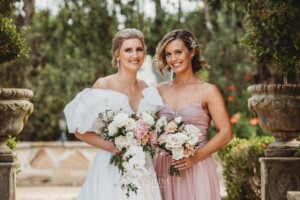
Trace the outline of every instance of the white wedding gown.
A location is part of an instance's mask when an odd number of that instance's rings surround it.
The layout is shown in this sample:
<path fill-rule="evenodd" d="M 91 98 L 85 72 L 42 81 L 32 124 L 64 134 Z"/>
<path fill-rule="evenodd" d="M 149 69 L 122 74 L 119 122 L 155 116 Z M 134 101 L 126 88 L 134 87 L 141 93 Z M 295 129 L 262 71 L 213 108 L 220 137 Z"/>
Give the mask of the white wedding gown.
<path fill-rule="evenodd" d="M 161 196 L 157 179 L 153 165 L 152 159 L 147 153 L 145 166 L 148 172 L 143 177 L 138 179 L 135 183 L 138 187 L 137 195 L 131 192 L 129 198 L 125 195 L 126 191 L 121 190 L 121 176 L 117 168 L 109 164 L 112 153 L 99 149 L 93 161 L 90 166 L 88 174 L 84 184 L 81 189 L 77 198 L 79 200 L 121 200 L 125 199 L 136 200 L 160 200 Z M 100 125 L 97 119 L 99 113 L 109 109 L 113 111 L 119 111 L 121 108 L 123 112 L 130 114 L 134 112 L 133 111 L 129 103 L 129 99 L 125 94 L 111 90 L 101 89 L 84 89 L 65 107 L 64 111 L 67 121 L 68 128 L 70 133 L 78 132 L 83 133 L 87 131 L 91 131 L 98 132 Z M 154 87 L 149 87 L 142 90 L 143 97 L 139 104 L 137 112 L 149 111 L 154 113 L 163 107 L 163 102 L 156 88 Z"/>

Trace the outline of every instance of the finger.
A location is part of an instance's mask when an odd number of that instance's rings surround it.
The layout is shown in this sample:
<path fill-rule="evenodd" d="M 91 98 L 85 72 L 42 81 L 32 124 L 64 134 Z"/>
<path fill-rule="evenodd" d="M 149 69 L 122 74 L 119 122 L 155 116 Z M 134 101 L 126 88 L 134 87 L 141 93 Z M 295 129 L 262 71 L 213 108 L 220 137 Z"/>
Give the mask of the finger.
<path fill-rule="evenodd" d="M 184 164 L 181 164 L 179 168 L 176 169 L 180 170 L 185 170 L 189 167 L 188 166 L 185 162 Z"/>
<path fill-rule="evenodd" d="M 186 160 L 172 160 L 172 164 L 175 165 L 181 164 L 186 162 Z"/>
<path fill-rule="evenodd" d="M 174 165 L 177 169 L 182 170 L 187 168 L 188 164 L 185 162 L 180 162 L 182 163 L 178 163 L 177 165 Z"/>

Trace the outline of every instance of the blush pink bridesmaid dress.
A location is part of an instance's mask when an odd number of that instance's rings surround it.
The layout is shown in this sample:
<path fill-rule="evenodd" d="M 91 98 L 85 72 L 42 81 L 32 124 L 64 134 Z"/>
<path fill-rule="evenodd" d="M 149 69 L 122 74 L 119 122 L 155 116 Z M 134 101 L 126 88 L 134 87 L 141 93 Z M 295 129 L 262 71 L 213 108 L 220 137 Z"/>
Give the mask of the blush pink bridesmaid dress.
<path fill-rule="evenodd" d="M 171 163 L 171 157 L 160 150 L 158 153 L 155 164 L 155 168 L 158 178 L 159 185 L 163 200 L 181 200 L 185 199 L 190 200 L 221 200 L 219 183 L 214 162 L 211 156 L 205 159 L 200 161 L 196 164 L 185 170 L 180 171 L 181 176 L 170 176 L 168 173 L 168 169 Z M 165 115 L 168 120 L 172 120 L 176 116 L 182 116 L 184 123 L 192 124 L 198 127 L 203 134 L 199 139 L 202 143 L 197 147 L 200 148 L 207 143 L 207 132 L 211 119 L 203 110 L 201 104 L 193 103 L 185 106 L 175 112 L 166 105 L 158 113 L 159 116 Z"/>

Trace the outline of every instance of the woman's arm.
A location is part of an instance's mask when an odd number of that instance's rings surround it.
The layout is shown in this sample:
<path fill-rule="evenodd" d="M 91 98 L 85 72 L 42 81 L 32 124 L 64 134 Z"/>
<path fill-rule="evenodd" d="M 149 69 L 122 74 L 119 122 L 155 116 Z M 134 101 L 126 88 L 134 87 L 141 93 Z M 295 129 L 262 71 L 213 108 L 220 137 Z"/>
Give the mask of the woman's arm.
<path fill-rule="evenodd" d="M 118 150 L 114 145 L 113 143 L 105 140 L 95 133 L 93 132 L 86 132 L 83 134 L 77 132 L 76 131 L 75 136 L 82 141 L 87 143 L 88 144 L 97 148 L 99 148 L 109 152 L 114 153 L 118 152 Z"/>
<path fill-rule="evenodd" d="M 173 162 L 173 164 L 177 165 L 178 169 L 184 169 L 191 166 L 204 159 L 208 157 L 217 151 L 229 142 L 232 138 L 231 125 L 230 120 L 225 104 L 224 100 L 218 88 L 213 85 L 209 84 L 205 90 L 202 101 L 207 107 L 209 113 L 213 121 L 215 127 L 217 131 L 217 133 L 214 137 L 209 140 L 207 144 L 206 144 L 196 152 L 194 156 L 189 158 L 178 161 Z"/>
<path fill-rule="evenodd" d="M 93 132 L 86 132 L 83 134 L 76 132 L 75 135 L 78 139 L 90 145 L 112 153 L 114 153 L 118 152 L 118 150 L 114 145 L 112 142 L 107 141 L 102 138 L 97 134 Z M 92 89 L 100 89 L 105 88 L 105 87 L 107 83 L 107 78 L 100 78 L 93 84 Z"/>

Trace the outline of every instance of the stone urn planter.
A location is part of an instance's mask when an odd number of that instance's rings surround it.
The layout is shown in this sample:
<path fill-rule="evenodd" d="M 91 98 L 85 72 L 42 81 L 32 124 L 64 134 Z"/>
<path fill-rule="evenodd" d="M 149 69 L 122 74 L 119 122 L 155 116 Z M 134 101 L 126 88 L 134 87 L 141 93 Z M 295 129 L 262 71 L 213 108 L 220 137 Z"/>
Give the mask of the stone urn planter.
<path fill-rule="evenodd" d="M 33 104 L 29 101 L 33 96 L 33 92 L 27 89 L 4 88 L 0 88 L 0 178 L 1 182 L 0 187 L 0 200 L 15 200 L 16 198 L 15 191 L 16 179 L 15 175 L 16 161 L 14 161 L 14 156 L 12 150 L 6 146 L 6 141 L 9 135 L 14 136 L 18 135 L 22 130 L 24 125 L 27 121 L 29 116 L 33 111 Z"/>
<path fill-rule="evenodd" d="M 300 142 L 296 141 L 300 134 L 300 85 L 295 85 L 287 84 L 279 85 L 273 84 L 263 85 L 259 84 L 248 87 L 248 92 L 252 97 L 248 101 L 248 105 L 249 109 L 255 113 L 258 117 L 259 125 L 263 131 L 271 131 L 275 139 L 275 142 L 269 145 L 265 152 L 267 157 L 284 156 L 293 156 L 295 152 L 299 146 Z"/>
<path fill-rule="evenodd" d="M 268 85 L 255 85 L 248 87 L 248 91 L 252 97 L 248 101 L 248 107 L 257 115 L 260 128 L 265 131 L 271 131 L 276 141 L 269 145 L 265 151 L 265 157 L 261 157 L 259 160 L 261 165 L 261 182 L 262 200 L 287 200 L 287 191 L 300 191 L 300 157 L 294 157 L 295 152 L 299 149 L 300 142 L 296 140 L 299 136 L 300 132 L 300 85 L 295 85 L 286 84 L 280 85 L 270 84 Z"/>

